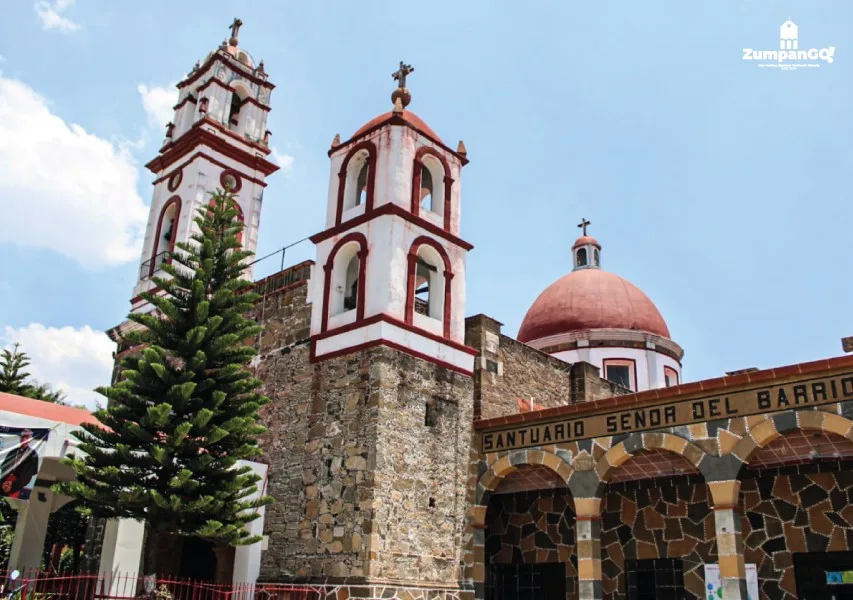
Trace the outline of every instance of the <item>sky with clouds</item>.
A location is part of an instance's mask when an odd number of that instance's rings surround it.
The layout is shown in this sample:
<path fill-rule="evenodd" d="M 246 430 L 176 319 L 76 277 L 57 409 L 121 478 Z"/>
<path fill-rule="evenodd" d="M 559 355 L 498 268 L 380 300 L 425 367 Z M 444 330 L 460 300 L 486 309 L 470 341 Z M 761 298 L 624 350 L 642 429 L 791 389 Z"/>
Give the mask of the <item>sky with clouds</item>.
<path fill-rule="evenodd" d="M 468 262 L 468 314 L 485 313 L 503 322 L 505 334 L 513 335 L 539 291 L 570 269 L 570 250 L 581 216 L 593 221 L 590 231 L 603 244 L 602 266 L 634 282 L 657 303 L 676 341 L 685 348 L 684 380 L 712 377 L 737 368 L 776 366 L 840 354 L 840 337 L 852 334 L 853 283 L 848 258 L 852 215 L 850 171 L 853 154 L 853 4 L 845 1 L 741 0 L 725 3 L 544 1 L 533 3 L 435 1 L 429 5 L 382 2 L 185 1 L 21 0 L 5 6 L 0 33 L 0 347 L 18 340 L 33 359 L 33 376 L 63 388 L 74 401 L 92 404 L 98 397 L 91 389 L 109 382 L 113 346 L 102 332 L 124 320 L 138 265 L 153 176 L 142 166 L 157 153 L 176 95 L 174 84 L 226 37 L 233 16 L 242 18 L 241 46 L 263 61 L 275 88 L 270 119 L 274 159 L 284 168 L 268 180 L 258 250 L 260 256 L 320 230 L 330 172 L 326 152 L 336 132 L 346 139 L 365 121 L 390 109 L 391 73 L 400 59 L 413 63 L 411 106 L 451 147 L 464 138 L 471 162 L 463 172 L 463 237 L 475 245 Z M 790 17 L 799 25 L 800 48 L 836 46 L 834 63 L 794 71 L 766 68 L 742 59 L 743 48 L 776 49 L 781 23 Z M 288 250 L 288 264 L 313 256 L 310 243 Z M 260 265 L 258 277 L 278 269 L 276 260 Z"/>

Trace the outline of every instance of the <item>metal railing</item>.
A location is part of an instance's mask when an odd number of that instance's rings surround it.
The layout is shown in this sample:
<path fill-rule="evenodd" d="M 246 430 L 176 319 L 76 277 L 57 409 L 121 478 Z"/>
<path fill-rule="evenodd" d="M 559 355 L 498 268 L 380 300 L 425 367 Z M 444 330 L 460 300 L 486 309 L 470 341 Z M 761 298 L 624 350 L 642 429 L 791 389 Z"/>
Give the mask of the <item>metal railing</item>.
<path fill-rule="evenodd" d="M 171 256 L 171 252 L 167 250 L 161 252 L 149 259 L 143 262 L 140 267 L 139 279 L 144 280 L 153 276 L 156 272 L 160 270 L 160 266 L 165 262 L 168 262 Z"/>
<path fill-rule="evenodd" d="M 127 600 L 153 597 L 152 592 L 164 586 L 174 600 L 319 600 L 323 596 L 322 587 L 272 583 L 221 583 L 168 576 L 160 576 L 153 580 L 136 573 L 93 573 L 61 574 L 26 570 L 10 585 L 8 574 L 4 574 L 4 596 L 17 600 Z"/>
<path fill-rule="evenodd" d="M 304 262 L 264 278 L 255 282 L 250 290 L 255 293 L 265 296 L 302 281 L 306 281 L 310 278 L 313 261 L 306 261 Z"/>

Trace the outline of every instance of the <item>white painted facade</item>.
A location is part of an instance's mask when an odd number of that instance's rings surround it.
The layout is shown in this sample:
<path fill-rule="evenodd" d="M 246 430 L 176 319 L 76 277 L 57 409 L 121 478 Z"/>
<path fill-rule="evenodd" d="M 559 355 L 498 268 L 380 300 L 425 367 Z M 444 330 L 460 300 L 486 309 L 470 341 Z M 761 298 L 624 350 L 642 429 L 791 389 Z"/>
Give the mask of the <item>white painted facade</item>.
<path fill-rule="evenodd" d="M 170 245 L 163 237 L 165 224 L 158 230 L 161 214 L 172 198 L 179 197 L 180 207 L 175 243 L 187 242 L 198 229 L 194 222 L 198 209 L 209 203 L 212 192 L 222 187 L 221 178 L 224 170 L 236 172 L 240 178 L 239 189 L 235 194 L 245 225 L 242 242 L 245 249 L 253 252 L 257 249 L 259 222 L 263 200 L 265 170 L 246 164 L 256 159 L 264 160 L 268 154 L 266 125 L 272 85 L 266 81 L 266 74 L 255 67 L 250 57 L 241 49 L 230 47 L 210 54 L 199 70 L 195 70 L 178 86 L 180 91 L 172 126 L 161 150 L 161 157 L 167 157 L 181 142 L 198 128 L 222 142 L 214 144 L 199 142 L 187 150 L 181 150 L 179 158 L 159 169 L 154 160 L 155 180 L 149 216 L 140 262 L 140 270 L 132 295 L 132 312 L 149 312 L 154 308 L 137 297 L 155 287 L 145 266 Z M 243 100 L 234 124 L 229 113 L 235 95 Z M 180 184 L 170 191 L 170 179 L 180 170 Z M 228 147 L 227 153 L 222 150 L 222 144 Z M 253 277 L 249 268 L 247 278 Z"/>
<path fill-rule="evenodd" d="M 460 226 L 460 178 L 462 163 L 456 155 L 407 126 L 387 124 L 362 137 L 355 138 L 332 153 L 326 224 L 327 230 L 337 228 L 337 233 L 317 243 L 315 274 L 311 281 L 312 316 L 311 327 L 312 337 L 322 333 L 326 271 L 324 267 L 334 249 L 342 239 L 354 233 L 362 234 L 367 241 L 363 319 L 384 315 L 393 321 L 377 323 L 316 340 L 315 352 L 316 357 L 377 340 L 385 340 L 468 371 L 473 369 L 473 357 L 435 338 L 444 338 L 445 264 L 440 254 L 433 246 L 421 245 L 418 250 L 419 258 L 434 268 L 430 276 L 429 311 L 427 315 L 414 312 L 412 326 L 430 335 L 421 335 L 392 322 L 405 323 L 408 297 L 409 253 L 417 238 L 427 237 L 442 248 L 449 258 L 452 277 L 450 288 L 450 329 L 448 341 L 460 345 L 464 343 L 466 249 L 455 242 Z M 348 228 L 347 223 L 364 215 L 366 207 L 364 202 L 356 204 L 355 186 L 361 166 L 365 164 L 366 150 L 359 151 L 348 161 L 340 225 L 336 228 L 341 167 L 354 146 L 364 140 L 375 144 L 377 154 L 373 163 L 376 170 L 373 194 L 373 212 L 380 211 L 384 205 L 394 204 L 407 213 L 411 213 L 413 173 L 417 151 L 425 145 L 440 154 L 447 162 L 449 173 L 445 174 L 440 161 L 428 154 L 423 162 L 433 175 L 433 210 L 421 209 L 419 217 L 435 227 L 444 229 L 444 190 L 446 174 L 451 180 L 449 236 L 439 235 L 422 224 L 394 214 L 381 214 Z M 355 323 L 358 308 L 344 309 L 344 298 L 348 291 L 347 268 L 360 249 L 358 241 L 350 241 L 335 252 L 330 274 L 327 332 Z"/>

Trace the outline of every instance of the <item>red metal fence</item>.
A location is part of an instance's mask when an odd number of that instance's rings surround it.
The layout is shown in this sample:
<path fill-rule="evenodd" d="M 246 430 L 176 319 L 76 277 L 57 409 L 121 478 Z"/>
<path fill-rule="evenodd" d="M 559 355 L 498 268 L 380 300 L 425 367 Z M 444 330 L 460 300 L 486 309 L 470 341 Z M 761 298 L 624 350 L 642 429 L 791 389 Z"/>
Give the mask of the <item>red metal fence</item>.
<path fill-rule="evenodd" d="M 22 573 L 15 581 L 10 581 L 7 573 L 3 573 L 3 597 L 19 600 L 126 600 L 143 597 L 156 597 L 160 600 L 168 600 L 156 593 L 163 585 L 173 600 L 320 600 L 323 596 L 319 588 L 285 584 L 253 583 L 217 583 L 170 577 L 158 577 L 154 582 L 136 574 L 62 574 L 29 571 Z M 148 592 L 153 589 L 154 595 Z"/>

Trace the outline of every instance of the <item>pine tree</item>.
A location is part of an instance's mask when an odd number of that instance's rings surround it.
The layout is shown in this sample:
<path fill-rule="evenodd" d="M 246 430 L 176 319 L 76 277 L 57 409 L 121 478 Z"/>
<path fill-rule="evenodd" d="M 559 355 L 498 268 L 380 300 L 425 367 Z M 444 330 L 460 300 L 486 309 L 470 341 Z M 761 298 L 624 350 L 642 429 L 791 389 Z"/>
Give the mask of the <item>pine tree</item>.
<path fill-rule="evenodd" d="M 250 252 L 242 251 L 237 237 L 242 231 L 232 194 L 217 190 L 209 207 L 200 208 L 195 220 L 199 230 L 188 243 L 178 243 L 172 262 L 161 267 L 168 276 L 153 278 L 164 294 L 143 293 L 143 297 L 157 308 L 157 314 L 130 314 L 129 319 L 145 327 L 132 335 L 132 343 L 145 345 L 141 353 L 122 360 L 123 381 L 98 391 L 108 399 L 107 407 L 93 413 L 105 428 L 85 424 L 77 435 L 84 456 L 70 459 L 78 479 L 57 486 L 58 491 L 85 501 L 94 516 L 145 521 L 148 532 L 145 573 L 156 573 L 158 538 L 164 533 L 195 536 L 223 545 L 245 545 L 261 539 L 248 533 L 246 525 L 258 516 L 256 509 L 273 501 L 268 496 L 250 502 L 247 497 L 256 491 L 259 478 L 247 467 L 237 468 L 236 461 L 261 456 L 256 440 L 265 429 L 257 424 L 259 408 L 269 400 L 255 391 L 261 383 L 244 368 L 256 350 L 245 343 L 262 329 L 246 316 L 259 297 L 248 291 L 252 283 L 242 278 Z"/>
<path fill-rule="evenodd" d="M 24 352 L 20 351 L 18 343 L 15 343 L 11 349 L 4 349 L 0 355 L 0 392 L 20 395 L 24 395 L 30 386 L 26 383 L 29 373 L 24 371 L 30 364 L 28 357 Z"/>
<path fill-rule="evenodd" d="M 29 379 L 30 373 L 22 371 L 31 364 L 28 355 L 20 349 L 20 343 L 15 343 L 11 349 L 5 349 L 0 355 L 0 391 L 34 399 L 60 404 L 67 404 L 65 394 L 60 390 L 54 390 L 50 385 L 42 384 L 35 380 Z"/>

